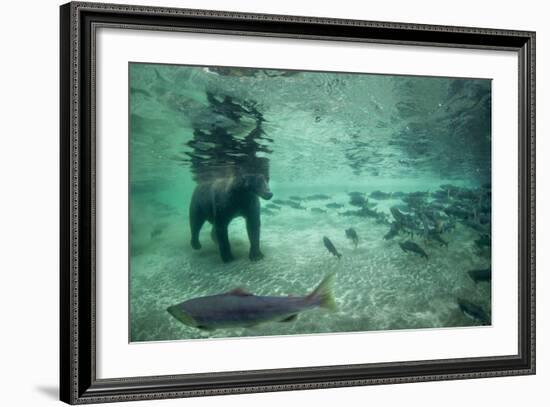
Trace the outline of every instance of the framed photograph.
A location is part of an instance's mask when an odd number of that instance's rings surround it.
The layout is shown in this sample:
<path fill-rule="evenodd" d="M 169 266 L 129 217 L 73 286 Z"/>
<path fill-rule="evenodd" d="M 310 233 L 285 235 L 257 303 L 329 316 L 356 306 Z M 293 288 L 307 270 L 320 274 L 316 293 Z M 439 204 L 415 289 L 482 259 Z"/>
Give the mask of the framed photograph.
<path fill-rule="evenodd" d="M 61 268 L 60 273 L 61 401 L 76 404 L 531 374 L 535 374 L 535 32 L 504 30 L 73 2 L 60 7 L 61 103 Z"/>

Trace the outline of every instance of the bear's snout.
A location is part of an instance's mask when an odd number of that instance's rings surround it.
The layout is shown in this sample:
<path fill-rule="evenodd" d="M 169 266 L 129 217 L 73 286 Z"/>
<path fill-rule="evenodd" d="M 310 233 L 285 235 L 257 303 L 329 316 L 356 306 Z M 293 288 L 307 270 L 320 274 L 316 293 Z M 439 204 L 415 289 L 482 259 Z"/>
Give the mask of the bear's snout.
<path fill-rule="evenodd" d="M 270 190 L 267 181 L 266 177 L 262 174 L 255 174 L 253 175 L 248 175 L 244 177 L 244 188 L 247 190 L 252 192 L 261 198 L 265 200 L 270 200 L 273 196 L 273 194 Z"/>
<path fill-rule="evenodd" d="M 270 200 L 273 196 L 273 193 L 270 191 L 269 190 L 265 191 L 261 196 L 260 194 L 261 198 L 262 198 L 266 200 Z"/>

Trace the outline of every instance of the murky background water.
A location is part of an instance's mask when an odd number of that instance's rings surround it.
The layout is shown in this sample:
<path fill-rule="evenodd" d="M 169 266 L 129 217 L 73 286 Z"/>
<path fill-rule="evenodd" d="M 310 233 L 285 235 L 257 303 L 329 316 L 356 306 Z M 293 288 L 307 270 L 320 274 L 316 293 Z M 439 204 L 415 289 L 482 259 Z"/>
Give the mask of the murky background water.
<path fill-rule="evenodd" d="M 257 69 L 130 64 L 130 330 L 131 342 L 216 337 L 275 335 L 464 326 L 491 323 L 491 281 L 474 281 L 468 270 L 490 269 L 491 159 L 491 85 L 490 80 L 266 70 Z M 201 233 L 202 250 L 191 249 L 188 208 L 195 185 L 231 173 L 236 169 L 268 175 L 273 200 L 262 202 L 261 248 L 266 258 L 254 263 L 248 259 L 249 245 L 243 218 L 233 220 L 229 229 L 235 262 L 223 263 L 206 224 Z M 338 308 L 335 312 L 319 309 L 304 311 L 292 322 L 270 322 L 252 327 L 203 331 L 180 323 L 165 308 L 191 298 L 222 293 L 240 286 L 257 295 L 308 295 L 329 271 L 336 274 L 331 288 Z M 399 247 L 410 240 L 428 254 L 428 259 Z M 323 235 L 328 237 L 343 257 L 337 259 L 323 246 Z M 344 232 L 351 227 L 358 233 L 357 248 Z M 388 232 L 398 228 L 396 236 Z"/>

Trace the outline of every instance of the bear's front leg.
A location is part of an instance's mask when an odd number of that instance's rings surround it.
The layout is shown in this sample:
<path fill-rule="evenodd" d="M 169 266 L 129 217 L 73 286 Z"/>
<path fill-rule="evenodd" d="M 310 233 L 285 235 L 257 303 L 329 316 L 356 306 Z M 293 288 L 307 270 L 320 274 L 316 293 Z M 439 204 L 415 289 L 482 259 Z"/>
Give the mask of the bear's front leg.
<path fill-rule="evenodd" d="M 222 223 L 224 224 L 216 224 L 214 228 L 221 257 L 223 262 L 227 263 L 235 259 L 234 258 L 231 252 L 231 249 L 228 237 L 228 224 Z"/>
<path fill-rule="evenodd" d="M 253 261 L 261 260 L 264 256 L 260 249 L 260 228 L 261 224 L 260 219 L 260 212 L 258 206 L 257 210 L 246 218 L 246 224 L 250 245 L 249 259 Z"/>

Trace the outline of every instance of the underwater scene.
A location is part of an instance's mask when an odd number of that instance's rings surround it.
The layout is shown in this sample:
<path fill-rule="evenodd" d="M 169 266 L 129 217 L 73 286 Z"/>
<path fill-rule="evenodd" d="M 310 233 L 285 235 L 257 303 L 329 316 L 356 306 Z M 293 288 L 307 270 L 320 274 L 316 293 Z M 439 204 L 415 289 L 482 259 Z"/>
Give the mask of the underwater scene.
<path fill-rule="evenodd" d="M 480 79 L 224 67 L 129 63 L 129 342 L 459 327 L 491 325 L 491 79 Z"/>

